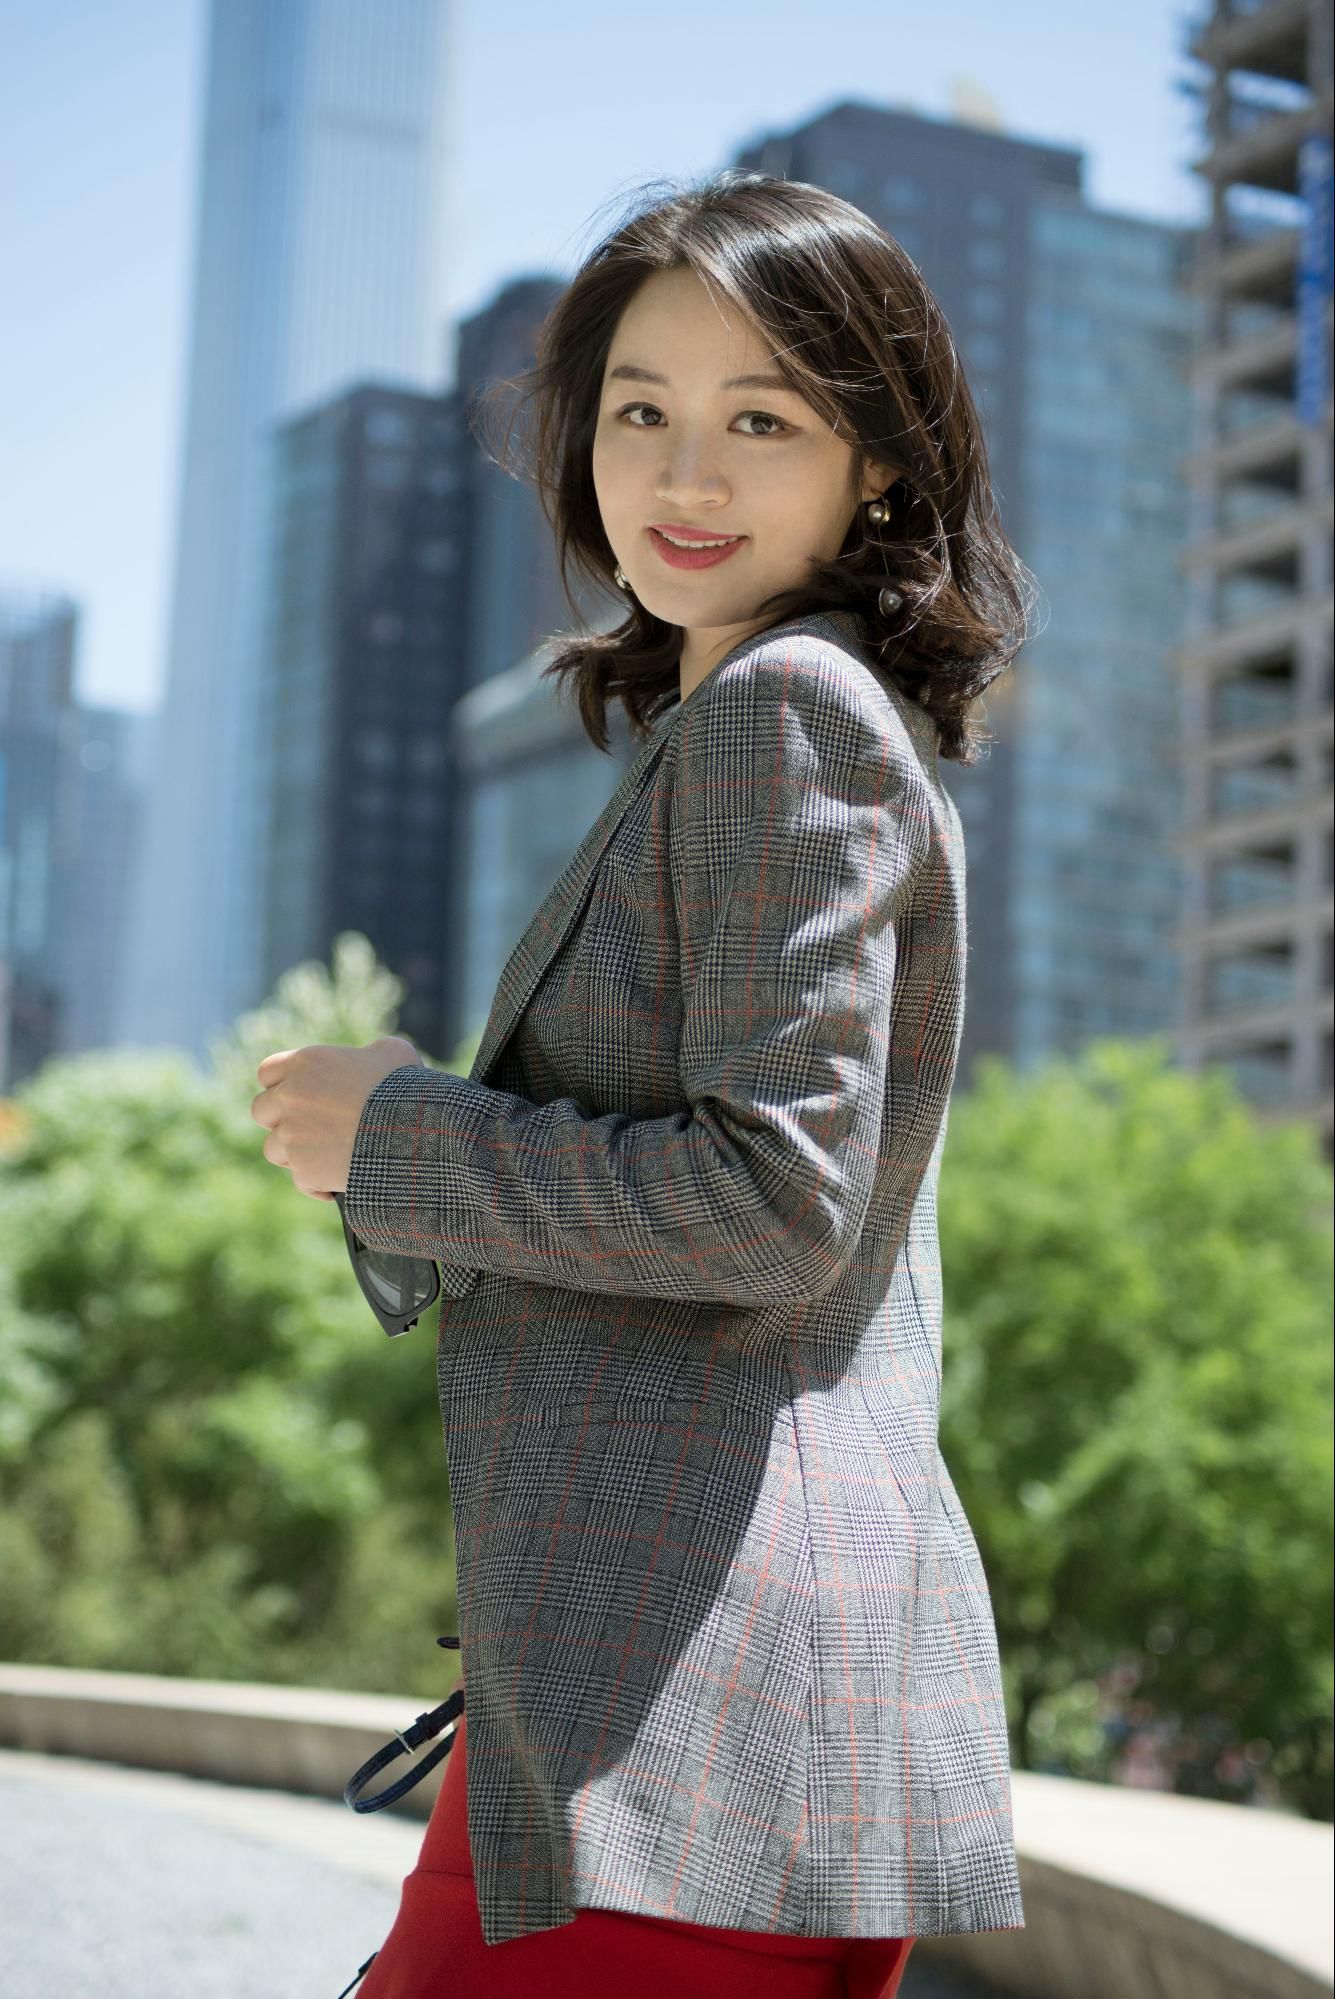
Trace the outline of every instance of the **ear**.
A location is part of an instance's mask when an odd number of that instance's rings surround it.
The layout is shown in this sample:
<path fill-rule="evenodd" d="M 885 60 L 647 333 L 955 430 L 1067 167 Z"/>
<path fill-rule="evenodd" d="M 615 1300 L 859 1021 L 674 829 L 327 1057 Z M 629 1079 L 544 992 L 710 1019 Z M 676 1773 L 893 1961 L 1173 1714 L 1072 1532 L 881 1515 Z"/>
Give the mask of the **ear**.
<path fill-rule="evenodd" d="M 859 500 L 864 502 L 882 495 L 902 474 L 901 468 L 896 465 L 871 461 L 866 468 Z"/>

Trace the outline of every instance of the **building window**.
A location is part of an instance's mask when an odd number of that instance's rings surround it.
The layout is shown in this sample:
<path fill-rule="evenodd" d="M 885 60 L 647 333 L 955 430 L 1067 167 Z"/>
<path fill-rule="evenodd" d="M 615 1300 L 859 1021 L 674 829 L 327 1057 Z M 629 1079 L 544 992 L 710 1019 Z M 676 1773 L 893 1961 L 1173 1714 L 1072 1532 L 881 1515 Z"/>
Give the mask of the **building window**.
<path fill-rule="evenodd" d="M 457 552 L 449 541 L 439 540 L 424 543 L 418 546 L 415 552 L 415 559 L 419 568 L 428 574 L 436 575 L 447 572 L 455 566 Z"/>
<path fill-rule="evenodd" d="M 1002 342 L 994 334 L 971 328 L 966 331 L 962 344 L 970 366 L 982 369 L 1001 367 L 1003 358 Z"/>
<path fill-rule="evenodd" d="M 1005 245 L 999 240 L 989 236 L 978 236 L 969 243 L 967 251 L 967 260 L 971 270 L 981 275 L 999 275 L 1004 271 L 1006 263 Z"/>
<path fill-rule="evenodd" d="M 855 198 L 863 188 L 864 174 L 858 165 L 847 159 L 836 159 L 831 162 L 823 178 L 826 188 L 831 192 L 849 199 Z"/>
<path fill-rule="evenodd" d="M 926 197 L 922 184 L 911 176 L 903 175 L 892 175 L 881 183 L 881 199 L 885 206 L 896 211 L 919 212 L 925 207 Z"/>
<path fill-rule="evenodd" d="M 364 436 L 371 444 L 397 446 L 411 443 L 413 434 L 411 420 L 406 412 L 388 407 L 367 410 L 364 422 Z"/>
<path fill-rule="evenodd" d="M 973 196 L 969 203 L 968 211 L 970 219 L 976 223 L 989 226 L 1004 222 L 1007 215 L 1006 205 L 995 196 L 983 193 Z"/>
<path fill-rule="evenodd" d="M 366 475 L 368 483 L 373 487 L 386 490 L 399 490 L 409 483 L 411 471 L 411 459 L 406 453 L 388 454 L 381 451 L 368 455 L 366 463 Z"/>
<path fill-rule="evenodd" d="M 393 737 L 387 729 L 369 728 L 362 731 L 355 744 L 358 762 L 367 770 L 384 771 L 392 768 L 395 761 L 395 746 Z"/>

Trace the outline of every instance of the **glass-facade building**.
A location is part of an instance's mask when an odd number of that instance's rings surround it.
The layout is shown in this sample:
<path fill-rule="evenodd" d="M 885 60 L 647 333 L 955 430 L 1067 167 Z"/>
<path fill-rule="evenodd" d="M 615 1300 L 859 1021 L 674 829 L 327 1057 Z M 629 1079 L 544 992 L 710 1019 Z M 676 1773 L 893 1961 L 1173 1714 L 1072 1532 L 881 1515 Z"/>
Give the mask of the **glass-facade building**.
<path fill-rule="evenodd" d="M 1084 194 L 1082 155 L 985 127 L 852 102 L 742 152 L 736 163 L 820 184 L 871 214 L 912 256 L 946 315 L 982 420 L 1002 528 L 1038 583 L 1030 640 L 981 705 L 989 742 L 976 765 L 940 762 L 966 830 L 971 978 L 959 1067 L 964 1081 L 978 1052 L 997 1052 L 1025 1066 L 1101 1035 L 1169 1030 L 1176 1021 L 1181 729 L 1172 654 L 1183 624 L 1185 585 L 1177 559 L 1188 535 L 1182 457 L 1190 440 L 1186 370 L 1192 342 L 1192 306 L 1180 288 L 1188 238 L 1179 228 L 1093 209 Z"/>
<path fill-rule="evenodd" d="M 123 1042 L 179 1045 L 204 1058 L 209 1037 L 256 1000 L 260 987 L 259 867 L 247 766 L 254 754 L 265 554 L 271 540 L 269 476 L 272 426 L 367 377 L 410 388 L 432 387 L 441 286 L 446 0 L 392 0 L 371 10 L 327 5 L 320 0 L 213 1 L 209 29 L 185 420 L 162 722 L 118 1024 Z"/>
<path fill-rule="evenodd" d="M 459 693 L 467 504 L 457 400 L 366 385 L 281 427 L 275 445 L 273 528 L 263 600 L 256 756 L 251 766 L 252 839 L 262 861 L 256 911 L 263 993 L 299 961 L 329 962 L 334 938 L 349 930 L 366 936 L 381 963 L 406 982 L 397 1025 L 429 1051 L 442 1047 L 455 921 L 454 790 L 449 769 L 451 711 Z"/>
<path fill-rule="evenodd" d="M 77 603 L 63 592 L 25 585 L 0 588 L 0 1094 L 31 1075 L 63 1046 L 68 1002 L 68 947 L 72 932 L 77 831 L 75 765 L 71 752 L 78 725 L 73 689 L 79 615 Z"/>
<path fill-rule="evenodd" d="M 152 765 L 155 715 L 75 703 L 70 724 L 66 763 L 72 800 L 74 857 L 68 926 L 62 938 L 63 1002 L 59 1048 L 65 1053 L 107 1048 L 114 1043 L 113 1002 L 125 947 L 129 895 L 143 822 L 146 772 Z"/>
<path fill-rule="evenodd" d="M 464 684 L 471 688 L 511 668 L 570 616 L 557 578 L 553 538 L 530 487 L 496 463 L 485 448 L 494 425 L 503 433 L 508 401 L 504 399 L 485 423 L 476 401 L 491 387 L 511 383 L 533 364 L 538 327 L 563 287 L 552 277 L 514 279 L 457 326 L 453 359 L 455 388 L 475 447 L 467 454 L 465 472 L 469 487 L 468 587 L 464 634 Z"/>
<path fill-rule="evenodd" d="M 1006 720 L 1014 735 L 1009 1053 L 1023 1065 L 1105 1035 L 1171 1034 L 1178 1018 L 1180 967 L 1177 937 L 1181 906 L 1182 760 L 1179 689 L 1172 664 L 1184 613 L 1183 553 L 1189 513 L 1182 466 L 1191 431 L 1186 369 L 1192 342 L 1192 307 L 1181 286 L 1191 237 L 1156 223 L 1094 211 L 1053 191 L 1034 203 L 1027 218 L 1030 284 L 1024 306 L 1024 427 L 1018 450 L 1026 504 L 1023 554 L 1042 585 L 1042 628 L 1016 666 L 1016 703 Z"/>
<path fill-rule="evenodd" d="M 0 585 L 0 1096 L 37 1072 L 48 1058 L 107 1047 L 114 1040 L 112 1002 L 124 948 L 127 897 L 142 820 L 145 772 L 151 758 L 153 717 L 78 702 L 75 686 L 81 611 L 73 597 L 48 587 Z"/>

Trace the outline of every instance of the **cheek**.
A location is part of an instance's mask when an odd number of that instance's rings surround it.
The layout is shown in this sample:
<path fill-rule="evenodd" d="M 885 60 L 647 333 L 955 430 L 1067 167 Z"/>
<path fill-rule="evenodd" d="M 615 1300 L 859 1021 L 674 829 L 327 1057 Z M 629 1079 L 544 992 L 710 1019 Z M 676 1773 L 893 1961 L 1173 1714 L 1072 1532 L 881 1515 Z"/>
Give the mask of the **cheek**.
<path fill-rule="evenodd" d="M 819 488 L 803 490 L 801 481 L 790 478 L 762 496 L 758 494 L 754 514 L 762 522 L 765 541 L 781 561 L 801 560 L 817 554 L 827 560 L 838 552 L 843 533 L 842 519 L 836 505 Z"/>
<path fill-rule="evenodd" d="M 830 559 L 838 553 L 856 502 L 849 492 L 847 450 L 832 451 L 824 440 L 802 439 L 794 449 L 784 452 L 784 464 L 776 469 L 779 491 L 772 495 L 786 540 L 806 552 L 819 550 Z"/>
<path fill-rule="evenodd" d="M 842 487 L 827 485 L 808 515 L 808 539 L 813 550 L 819 550 L 825 560 L 832 560 L 840 551 L 853 509 L 854 502 L 846 497 Z"/>
<path fill-rule="evenodd" d="M 617 450 L 615 438 L 611 438 L 600 432 L 595 435 L 591 456 L 591 467 L 596 496 L 604 514 L 615 514 L 619 506 L 625 504 L 631 488 L 630 469 L 623 454 Z"/>

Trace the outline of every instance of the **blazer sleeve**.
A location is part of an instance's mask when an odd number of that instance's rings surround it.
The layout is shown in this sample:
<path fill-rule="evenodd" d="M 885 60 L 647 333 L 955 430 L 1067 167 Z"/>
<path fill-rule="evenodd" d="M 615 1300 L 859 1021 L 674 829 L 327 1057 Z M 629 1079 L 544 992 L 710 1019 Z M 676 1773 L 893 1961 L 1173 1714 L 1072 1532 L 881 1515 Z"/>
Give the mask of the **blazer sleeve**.
<path fill-rule="evenodd" d="M 680 942 L 684 1020 L 679 1049 L 683 1108 L 663 1117 L 591 1116 L 570 1096 L 541 1105 L 456 1075 L 408 1064 L 384 1077 L 364 1103 L 344 1200 L 350 1224 L 370 1246 L 567 1288 L 758 1307 L 814 1298 L 832 1286 L 858 1243 L 878 1161 L 896 964 L 896 919 L 932 846 L 926 777 L 891 700 L 836 647 L 768 643 L 719 668 L 682 715 L 670 774 L 670 871 Z"/>

